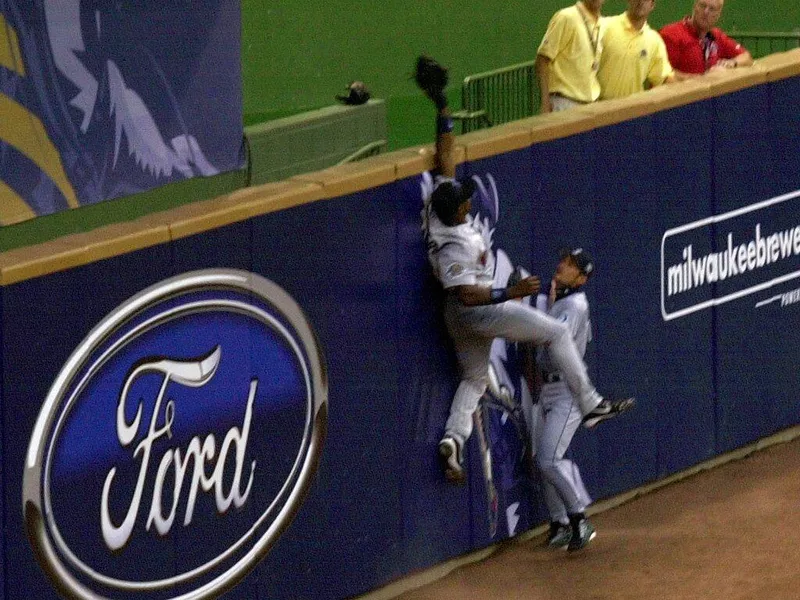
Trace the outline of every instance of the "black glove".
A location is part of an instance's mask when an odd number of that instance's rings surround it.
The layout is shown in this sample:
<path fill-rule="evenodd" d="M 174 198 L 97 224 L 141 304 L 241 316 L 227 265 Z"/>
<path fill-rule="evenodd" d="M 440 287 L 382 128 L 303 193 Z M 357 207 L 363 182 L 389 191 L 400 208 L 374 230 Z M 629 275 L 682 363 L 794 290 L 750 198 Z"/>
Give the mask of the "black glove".
<path fill-rule="evenodd" d="M 431 57 L 426 55 L 421 55 L 417 61 L 414 76 L 415 82 L 434 103 L 439 111 L 443 109 L 447 106 L 447 100 L 444 91 L 448 82 L 448 70 Z"/>

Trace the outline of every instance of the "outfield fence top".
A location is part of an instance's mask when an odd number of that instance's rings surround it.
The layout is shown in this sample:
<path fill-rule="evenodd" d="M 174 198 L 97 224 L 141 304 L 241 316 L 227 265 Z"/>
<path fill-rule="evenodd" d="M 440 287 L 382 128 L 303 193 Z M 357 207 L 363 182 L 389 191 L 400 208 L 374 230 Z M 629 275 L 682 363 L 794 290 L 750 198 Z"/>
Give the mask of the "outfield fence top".
<path fill-rule="evenodd" d="M 344 196 L 384 185 L 418 175 L 434 168 L 434 150 L 431 144 L 384 154 L 271 183 L 237 190 L 213 199 L 196 202 L 134 220 L 101 227 L 86 233 L 68 235 L 45 243 L 15 249 L 0 254 L 0 285 L 8 285 L 218 228 L 257 216 L 316 201 Z M 529 117 L 458 136 L 455 149 L 457 163 L 470 162 L 537 144 L 570 136 L 688 104 L 713 98 L 755 86 L 800 76 L 800 48 L 759 59 L 753 67 L 715 72 L 700 78 L 657 88 L 625 98 L 600 102 L 563 112 Z"/>

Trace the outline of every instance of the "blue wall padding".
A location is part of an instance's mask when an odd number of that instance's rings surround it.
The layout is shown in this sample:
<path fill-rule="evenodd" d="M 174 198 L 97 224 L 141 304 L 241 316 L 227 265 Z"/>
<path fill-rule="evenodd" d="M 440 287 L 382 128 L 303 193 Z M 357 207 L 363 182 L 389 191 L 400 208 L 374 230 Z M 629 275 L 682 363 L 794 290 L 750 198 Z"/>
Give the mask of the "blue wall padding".
<path fill-rule="evenodd" d="M 331 600 L 351 597 L 536 526 L 546 519 L 538 476 L 529 474 L 525 453 L 528 438 L 519 411 L 483 406 L 484 433 L 491 450 L 495 499 L 488 491 L 477 430 L 465 448 L 470 481 L 463 487 L 448 487 L 439 471 L 436 449 L 458 380 L 454 351 L 440 315 L 444 297 L 428 266 L 420 230 L 420 175 L 347 196 L 303 205 L 73 269 L 0 288 L 2 374 L 0 382 L 3 538 L 0 547 L 0 600 L 57 599 L 56 591 L 37 563 L 26 536 L 21 505 L 23 463 L 33 427 L 49 389 L 68 357 L 99 321 L 136 293 L 168 277 L 194 270 L 221 267 L 253 272 L 281 286 L 301 307 L 315 331 L 326 360 L 330 391 L 327 440 L 315 480 L 295 519 L 270 552 L 227 597 L 245 600 L 276 598 Z M 588 285 L 594 339 L 586 353 L 591 376 L 602 394 L 637 396 L 636 410 L 591 432 L 580 430 L 571 449 L 593 498 L 601 499 L 632 489 L 799 423 L 798 304 L 780 300 L 800 286 L 800 256 L 668 296 L 663 302 L 662 250 L 666 267 L 680 262 L 683 250 L 691 244 L 694 258 L 725 250 L 729 234 L 738 245 L 754 238 L 757 223 L 763 235 L 800 226 L 800 200 L 793 198 L 754 209 L 757 204 L 800 191 L 800 120 L 794 99 L 800 95 L 800 78 L 795 77 L 462 165 L 461 174 L 496 182 L 500 211 L 478 202 L 474 209 L 490 221 L 494 250 L 549 282 L 561 246 L 583 246 L 595 255 L 596 273 Z M 198 530 L 225 542 L 225 523 L 212 511 L 199 512 L 195 525 L 160 540 L 162 552 L 139 557 L 138 573 L 171 570 L 198 547 Z M 693 308 L 775 279 L 778 283 L 702 309 Z M 506 365 L 518 398 L 520 380 L 513 347 Z"/>

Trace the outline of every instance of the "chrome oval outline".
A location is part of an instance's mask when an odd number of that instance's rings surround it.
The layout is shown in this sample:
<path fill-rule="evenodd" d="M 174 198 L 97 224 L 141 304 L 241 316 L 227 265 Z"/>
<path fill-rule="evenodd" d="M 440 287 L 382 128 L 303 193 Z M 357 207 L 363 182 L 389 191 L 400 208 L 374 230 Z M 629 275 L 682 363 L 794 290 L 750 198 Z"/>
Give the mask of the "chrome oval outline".
<path fill-rule="evenodd" d="M 305 430 L 296 461 L 285 483 L 272 503 L 246 534 L 224 553 L 206 564 L 172 578 L 150 582 L 128 582 L 97 574 L 85 564 L 84 574 L 104 586 L 137 593 L 181 585 L 217 566 L 244 544 L 263 523 L 296 475 L 296 480 L 278 514 L 248 552 L 217 577 L 198 588 L 171 600 L 201 600 L 231 589 L 265 556 L 292 520 L 307 492 L 319 462 L 327 427 L 327 403 L 328 385 L 325 361 L 315 335 L 301 309 L 283 289 L 257 274 L 231 269 L 207 269 L 187 273 L 162 281 L 140 292 L 110 312 L 86 337 L 72 353 L 53 383 L 39 414 L 30 439 L 23 476 L 23 508 L 29 538 L 40 563 L 62 593 L 81 600 L 103 598 L 80 582 L 61 561 L 49 538 L 46 524 L 55 525 L 49 503 L 49 485 L 45 491 L 45 508 L 41 506 L 42 467 L 45 448 L 49 448 L 45 469 L 49 473 L 50 442 L 55 438 L 49 432 L 59 430 L 63 419 L 77 396 L 77 387 L 66 406 L 61 406 L 65 388 L 85 366 L 92 352 L 129 321 L 144 310 L 186 293 L 208 290 L 229 290 L 252 293 L 277 309 L 293 328 L 305 351 L 305 357 L 298 351 L 294 336 L 287 335 L 283 326 L 267 313 L 252 306 L 225 300 L 216 303 L 239 304 L 235 308 L 251 315 L 254 309 L 267 317 L 270 325 L 278 325 L 284 338 L 289 341 L 303 366 L 309 395 Z M 112 353 L 107 349 L 90 367 L 99 369 Z M 82 564 L 61 540 L 68 559 L 75 564 Z M 140 329 L 148 324 L 152 328 L 169 320 L 156 323 L 158 316 L 136 326 Z M 80 382 L 81 389 L 90 378 L 88 370 Z M 181 308 L 204 303 L 177 306 L 169 313 L 181 312 Z M 111 347 L 126 345 L 118 339 Z M 301 457 L 304 463 L 297 472 Z M 309 367 L 312 380 L 307 381 Z"/>
<path fill-rule="evenodd" d="M 311 416 L 312 388 L 304 358 L 293 339 L 283 326 L 267 313 L 240 302 L 211 300 L 185 304 L 159 314 L 132 329 L 108 348 L 90 367 L 66 402 L 53 429 L 52 439 L 58 439 L 65 419 L 80 395 L 96 373 L 108 360 L 140 335 L 178 318 L 200 312 L 218 312 L 221 307 L 230 312 L 259 317 L 262 322 L 278 330 L 284 339 L 288 340 L 301 364 L 306 386 L 306 417 L 303 437 L 297 457 L 283 486 L 271 504 L 245 535 L 225 552 L 207 563 L 172 578 L 142 582 L 115 579 L 98 572 L 87 565 L 74 554 L 63 539 L 53 516 L 51 497 L 49 486 L 53 447 L 51 443 L 44 464 L 44 512 L 48 526 L 54 538 L 56 548 L 81 572 L 108 587 L 134 591 L 150 591 L 164 589 L 190 580 L 216 567 L 242 546 L 263 523 L 286 493 L 287 488 L 296 478 L 300 461 L 308 444 Z"/>

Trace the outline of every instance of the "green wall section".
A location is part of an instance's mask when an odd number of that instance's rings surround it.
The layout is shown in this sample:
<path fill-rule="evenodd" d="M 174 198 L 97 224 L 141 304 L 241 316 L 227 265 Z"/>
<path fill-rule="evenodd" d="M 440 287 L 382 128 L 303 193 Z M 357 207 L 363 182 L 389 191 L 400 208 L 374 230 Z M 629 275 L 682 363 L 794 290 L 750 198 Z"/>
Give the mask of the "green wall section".
<path fill-rule="evenodd" d="M 49 215 L 35 218 L 16 225 L 0 227 L 0 252 L 24 246 L 43 242 L 65 235 L 85 232 L 107 224 L 133 220 L 142 216 L 176 207 L 186 203 L 215 198 L 246 186 L 246 170 L 240 170 L 209 177 L 200 177 L 170 184 L 138 194 L 115 200 L 110 200 L 72 210 L 67 210 Z"/>
<path fill-rule="evenodd" d="M 303 3 L 295 0 L 243 0 L 243 66 L 245 123 L 253 123 L 262 118 L 325 106 L 352 80 L 363 79 L 375 97 L 386 99 L 390 149 L 433 141 L 430 123 L 431 108 L 408 78 L 416 56 L 426 51 L 451 68 L 451 80 L 456 90 L 464 76 L 532 59 L 553 12 L 571 3 L 558 0 L 479 0 L 465 1 L 379 0 L 356 2 L 349 0 L 311 0 Z M 800 28 L 800 4 L 795 0 L 727 0 L 721 25 L 726 29 L 784 31 Z M 693 0 L 660 1 L 649 21 L 656 28 L 690 13 Z M 604 14 L 619 14 L 627 6 L 624 0 L 608 0 L 604 7 Z"/>

